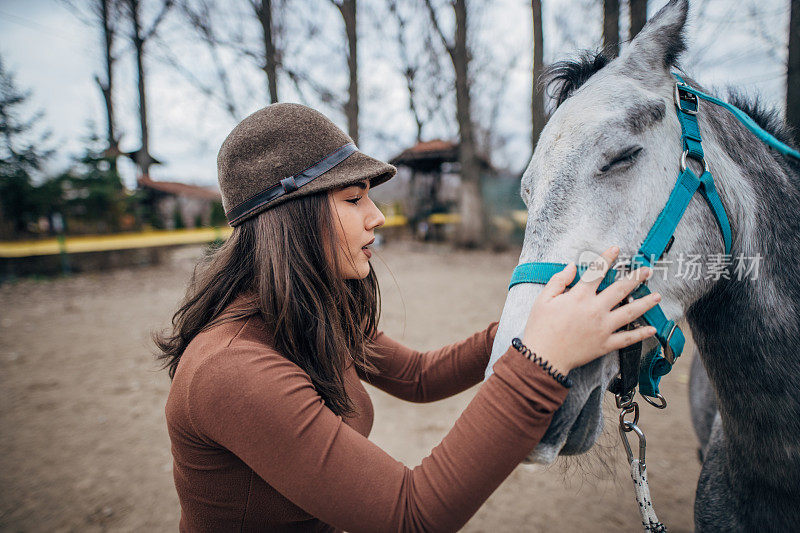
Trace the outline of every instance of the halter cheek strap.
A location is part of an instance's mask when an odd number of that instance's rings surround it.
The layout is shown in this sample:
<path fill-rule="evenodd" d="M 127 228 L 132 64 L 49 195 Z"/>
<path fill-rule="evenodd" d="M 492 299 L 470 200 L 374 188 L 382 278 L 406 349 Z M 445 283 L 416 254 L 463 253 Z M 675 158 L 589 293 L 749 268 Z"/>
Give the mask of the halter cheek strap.
<path fill-rule="evenodd" d="M 763 142 L 772 148 L 784 155 L 800 160 L 800 152 L 788 145 L 782 142 L 761 127 L 748 115 L 738 108 L 724 101 L 703 92 L 688 85 L 679 74 L 673 73 L 674 77 L 679 80 L 681 86 L 683 91 L 690 93 L 699 98 L 721 107 L 732 113 L 737 120 L 738 120 Z"/>

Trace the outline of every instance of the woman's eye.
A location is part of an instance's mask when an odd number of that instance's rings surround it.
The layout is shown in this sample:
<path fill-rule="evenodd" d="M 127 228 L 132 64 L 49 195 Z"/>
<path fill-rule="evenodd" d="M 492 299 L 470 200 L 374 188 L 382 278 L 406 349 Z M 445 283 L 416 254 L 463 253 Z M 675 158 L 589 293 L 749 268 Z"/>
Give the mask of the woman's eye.
<path fill-rule="evenodd" d="M 615 168 L 629 166 L 634 162 L 642 150 L 642 147 L 630 147 L 617 155 L 608 163 L 599 169 L 599 173 L 604 173 Z"/>
<path fill-rule="evenodd" d="M 362 198 L 363 197 L 358 197 L 356 198 L 350 199 L 346 200 L 346 201 L 355 205 L 359 204 L 358 203 Z"/>

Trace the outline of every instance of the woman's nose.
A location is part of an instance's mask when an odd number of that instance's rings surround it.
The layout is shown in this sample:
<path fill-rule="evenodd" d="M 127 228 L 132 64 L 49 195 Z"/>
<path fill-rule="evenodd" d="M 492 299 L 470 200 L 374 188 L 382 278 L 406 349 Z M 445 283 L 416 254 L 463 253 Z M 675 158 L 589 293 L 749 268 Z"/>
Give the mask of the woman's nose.
<path fill-rule="evenodd" d="M 370 213 L 367 219 L 366 229 L 370 230 L 380 226 L 384 225 L 386 220 L 384 215 L 371 199 L 369 199 L 371 206 Z"/>

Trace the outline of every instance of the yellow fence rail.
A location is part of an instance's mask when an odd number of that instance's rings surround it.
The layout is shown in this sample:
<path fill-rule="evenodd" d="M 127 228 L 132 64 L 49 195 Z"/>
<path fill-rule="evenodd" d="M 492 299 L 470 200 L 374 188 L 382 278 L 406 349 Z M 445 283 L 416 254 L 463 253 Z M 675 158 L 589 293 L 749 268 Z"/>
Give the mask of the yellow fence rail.
<path fill-rule="evenodd" d="M 61 253 L 75 253 L 94 252 L 204 243 L 225 239 L 232 233 L 232 228 L 226 227 L 173 230 L 157 230 L 134 233 L 128 233 L 105 235 L 79 236 L 27 241 L 0 241 L 0 258 L 15 258 L 37 256 L 57 255 Z M 437 213 L 430 216 L 427 220 L 432 224 L 456 224 L 461 219 L 457 213 Z M 407 225 L 408 221 L 404 215 L 387 215 L 384 227 L 401 227 Z M 525 211 L 513 211 L 512 216 L 513 223 L 524 227 L 526 215 Z"/>
<path fill-rule="evenodd" d="M 60 253 L 79 253 L 154 247 L 186 244 L 205 243 L 227 238 L 232 233 L 232 227 L 222 228 L 203 228 L 168 231 L 151 231 L 105 235 L 81 236 L 68 237 L 61 239 L 51 239 L 31 241 L 12 241 L 0 242 L 0 257 L 8 258 L 50 255 L 56 255 Z"/>

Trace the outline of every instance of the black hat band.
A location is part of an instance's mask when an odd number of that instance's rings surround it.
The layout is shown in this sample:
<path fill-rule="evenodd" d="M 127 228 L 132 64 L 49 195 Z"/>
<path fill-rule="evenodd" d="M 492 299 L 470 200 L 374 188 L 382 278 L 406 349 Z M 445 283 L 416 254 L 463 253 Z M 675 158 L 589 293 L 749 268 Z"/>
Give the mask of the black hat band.
<path fill-rule="evenodd" d="M 242 221 L 251 213 L 267 203 L 286 194 L 293 192 L 325 173 L 343 161 L 358 150 L 354 143 L 348 143 L 329 154 L 319 161 L 295 175 L 283 179 L 277 184 L 244 201 L 226 213 L 230 225 L 235 226 Z"/>

